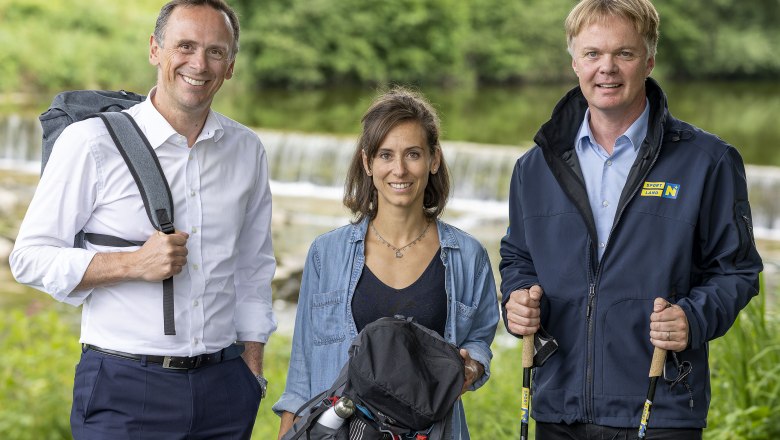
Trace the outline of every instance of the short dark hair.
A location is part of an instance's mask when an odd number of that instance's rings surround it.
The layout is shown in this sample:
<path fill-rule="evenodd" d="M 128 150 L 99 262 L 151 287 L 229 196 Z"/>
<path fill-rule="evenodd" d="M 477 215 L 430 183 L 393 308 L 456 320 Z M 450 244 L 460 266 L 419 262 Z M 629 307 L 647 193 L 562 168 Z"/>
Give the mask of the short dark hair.
<path fill-rule="evenodd" d="M 162 46 L 166 26 L 171 15 L 175 8 L 180 6 L 185 7 L 204 6 L 208 6 L 225 14 L 229 20 L 233 34 L 233 43 L 231 49 L 231 59 L 234 59 L 239 49 L 239 34 L 240 28 L 238 16 L 232 8 L 223 0 L 173 0 L 165 4 L 161 9 L 157 19 L 153 35 L 158 44 Z"/>
<path fill-rule="evenodd" d="M 343 203 L 355 216 L 355 224 L 366 218 L 373 219 L 377 213 L 377 193 L 372 180 L 366 173 L 363 164 L 362 154 L 365 153 L 370 163 L 387 135 L 394 127 L 406 122 L 417 122 L 421 127 L 425 134 L 429 151 L 432 156 L 441 149 L 440 140 L 440 120 L 434 108 L 421 94 L 400 86 L 396 86 L 378 96 L 361 119 L 362 132 L 357 142 L 357 146 L 347 173 Z M 425 216 L 430 219 L 438 218 L 445 208 L 450 188 L 449 171 L 442 153 L 437 173 L 430 173 L 428 182 L 424 192 L 423 203 Z"/>

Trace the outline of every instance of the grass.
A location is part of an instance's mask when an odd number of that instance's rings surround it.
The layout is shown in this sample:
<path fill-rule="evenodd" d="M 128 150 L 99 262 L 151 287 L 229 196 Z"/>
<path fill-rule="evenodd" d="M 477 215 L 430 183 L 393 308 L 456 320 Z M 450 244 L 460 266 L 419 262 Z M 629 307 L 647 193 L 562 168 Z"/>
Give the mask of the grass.
<path fill-rule="evenodd" d="M 0 437 L 5 440 L 42 439 L 70 439 L 69 418 L 74 367 L 79 358 L 78 341 L 79 310 L 50 301 L 43 301 L 43 305 L 3 307 L 0 311 L 0 350 L 5 356 L 0 366 Z M 705 440 L 758 440 L 780 438 L 780 429 L 774 422 L 774 417 L 780 410 L 780 319 L 766 313 L 766 297 L 762 295 L 753 300 L 727 334 L 711 343 L 712 404 L 710 410 L 709 425 L 704 434 Z M 521 369 L 517 366 L 522 346 L 500 329 L 494 346 L 493 377 L 479 392 L 465 394 L 464 401 L 472 439 L 515 439 L 519 437 L 519 391 L 521 387 Z M 269 380 L 268 397 L 261 403 L 252 440 L 276 439 L 280 419 L 269 409 L 283 391 L 289 356 L 290 336 L 275 334 L 266 347 L 265 372 Z"/>
<path fill-rule="evenodd" d="M 767 298 L 765 294 L 760 294 L 740 314 L 734 325 L 725 336 L 710 343 L 712 386 L 712 402 L 708 419 L 709 425 L 706 438 L 710 440 L 752 440 L 780 438 L 780 426 L 774 420 L 780 409 L 780 319 L 767 313 L 766 306 Z"/>

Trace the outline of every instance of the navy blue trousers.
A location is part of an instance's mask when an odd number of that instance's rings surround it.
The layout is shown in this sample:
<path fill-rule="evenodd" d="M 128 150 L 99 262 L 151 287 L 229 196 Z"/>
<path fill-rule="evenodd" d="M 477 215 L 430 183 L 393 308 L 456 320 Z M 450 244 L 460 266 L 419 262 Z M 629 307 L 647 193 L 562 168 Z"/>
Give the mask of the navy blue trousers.
<path fill-rule="evenodd" d="M 635 440 L 638 436 L 638 428 L 616 428 L 591 424 L 577 423 L 569 425 L 562 423 L 542 423 L 536 422 L 535 440 Z M 646 435 L 646 440 L 702 440 L 702 429 L 669 429 L 648 427 Z"/>
<path fill-rule="evenodd" d="M 71 427 L 74 440 L 137 439 L 195 440 L 200 439 L 250 439 L 261 398 L 261 389 L 254 376 L 241 357 L 192 370 L 165 370 L 162 365 L 131 360 L 88 350 L 83 352 L 76 369 L 71 417 Z"/>

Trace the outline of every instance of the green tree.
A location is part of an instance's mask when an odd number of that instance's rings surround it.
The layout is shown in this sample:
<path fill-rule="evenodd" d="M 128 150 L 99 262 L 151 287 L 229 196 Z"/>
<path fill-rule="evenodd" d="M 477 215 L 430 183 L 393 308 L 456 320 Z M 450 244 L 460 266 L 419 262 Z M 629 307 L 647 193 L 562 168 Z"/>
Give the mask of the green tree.
<path fill-rule="evenodd" d="M 244 1 L 236 4 L 249 19 L 244 26 L 245 31 L 242 44 L 251 63 L 251 69 L 260 84 L 291 86 L 318 86 L 345 82 L 377 84 L 393 81 L 404 82 L 429 82 L 444 83 L 467 80 L 469 73 L 464 67 L 463 53 L 468 29 L 468 11 L 466 3 L 455 0 L 409 0 L 368 2 L 360 0 L 276 0 L 264 2 L 260 5 Z"/>
<path fill-rule="evenodd" d="M 475 69 L 481 83 L 501 83 L 527 81 L 560 81 L 570 76 L 569 57 L 566 51 L 563 22 L 566 15 L 573 2 L 565 1 L 529 0 L 524 2 L 507 2 L 499 0 L 481 0 L 478 5 L 472 5 L 470 12 L 472 30 L 466 55 L 470 66 Z"/>

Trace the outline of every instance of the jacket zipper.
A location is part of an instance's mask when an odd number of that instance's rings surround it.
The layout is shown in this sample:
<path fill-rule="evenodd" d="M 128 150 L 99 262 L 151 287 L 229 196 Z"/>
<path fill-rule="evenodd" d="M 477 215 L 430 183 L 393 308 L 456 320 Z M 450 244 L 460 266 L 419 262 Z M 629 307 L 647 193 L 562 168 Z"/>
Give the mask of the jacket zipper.
<path fill-rule="evenodd" d="M 588 423 L 593 423 L 593 354 L 595 349 L 594 334 L 594 324 L 591 318 L 592 311 L 595 298 L 595 290 L 596 284 L 594 279 L 589 285 L 586 314 L 587 332 L 587 349 L 586 372 L 585 401 L 585 406 L 586 418 Z"/>
<path fill-rule="evenodd" d="M 643 175 L 633 189 L 630 195 L 626 200 L 617 213 L 608 237 L 604 254 L 598 262 L 594 276 L 589 285 L 588 301 L 586 310 L 587 334 L 586 386 L 585 393 L 585 415 L 588 423 L 593 423 L 593 386 L 593 360 L 595 349 L 594 334 L 595 330 L 594 326 L 594 322 L 591 318 L 596 298 L 596 286 L 600 277 L 600 273 L 603 260 L 609 251 L 609 239 L 615 231 L 620 220 L 627 206 L 633 199 L 654 166 L 660 153 L 660 146 L 658 152 L 653 158 Z M 663 134 L 661 140 L 661 145 L 663 145 Z"/>

